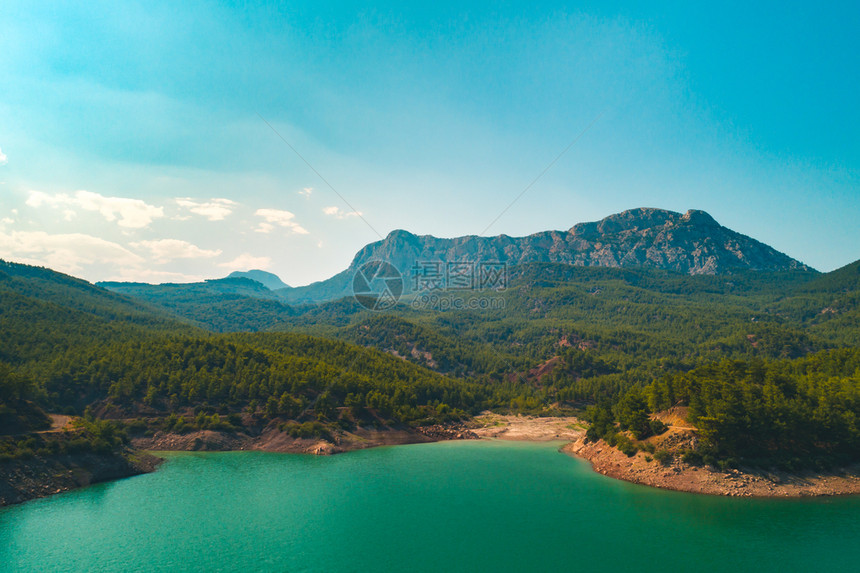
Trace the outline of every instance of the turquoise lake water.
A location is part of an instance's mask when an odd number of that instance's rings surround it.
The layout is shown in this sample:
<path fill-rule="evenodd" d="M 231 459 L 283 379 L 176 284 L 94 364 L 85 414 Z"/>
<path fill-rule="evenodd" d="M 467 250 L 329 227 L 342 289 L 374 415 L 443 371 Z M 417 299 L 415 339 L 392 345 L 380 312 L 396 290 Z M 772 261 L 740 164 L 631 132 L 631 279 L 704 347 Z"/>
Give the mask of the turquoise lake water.
<path fill-rule="evenodd" d="M 245 452 L 172 454 L 158 472 L 85 489 L 0 510 L 0 571 L 95 571 L 412 571 L 689 571 L 722 569 L 729 571 L 856 571 L 860 565 L 860 497 L 808 500 L 771 500 L 724 498 L 669 492 L 620 482 L 592 472 L 586 463 L 557 452 L 558 445 L 467 441 L 380 448 L 328 457 Z"/>

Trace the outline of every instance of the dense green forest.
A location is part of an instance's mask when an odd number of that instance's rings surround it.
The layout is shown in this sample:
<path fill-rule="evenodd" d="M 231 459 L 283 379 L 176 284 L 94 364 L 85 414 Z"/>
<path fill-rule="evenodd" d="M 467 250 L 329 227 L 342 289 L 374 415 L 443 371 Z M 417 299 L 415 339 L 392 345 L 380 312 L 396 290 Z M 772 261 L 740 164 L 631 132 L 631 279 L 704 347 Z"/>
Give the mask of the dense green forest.
<path fill-rule="evenodd" d="M 592 422 L 590 437 L 605 437 L 630 452 L 638 441 L 663 430 L 650 414 L 677 404 L 689 406 L 689 422 L 699 427 L 699 448 L 684 455 L 693 462 L 802 465 L 841 463 L 858 459 L 860 304 L 860 261 L 826 275 L 805 271 L 692 276 L 657 270 L 570 267 L 551 263 L 512 268 L 507 290 L 466 294 L 503 302 L 478 310 L 441 310 L 419 307 L 407 296 L 393 311 L 374 314 L 348 299 L 304 307 L 287 307 L 273 292 L 245 278 L 150 289 L 147 285 L 127 286 L 144 300 L 111 292 L 49 270 L 8 263 L 0 264 L 0 397 L 6 434 L 39 428 L 46 423 L 40 409 L 89 416 L 91 442 L 121 443 L 122 430 L 92 427 L 102 419 L 125 420 L 133 431 L 145 418 L 173 431 L 197 428 L 231 430 L 280 419 L 286 431 L 319 435 L 360 425 L 410 426 L 464 419 L 485 409 L 535 414 L 580 413 Z M 108 432 L 111 439 L 92 437 Z"/>
<path fill-rule="evenodd" d="M 488 387 L 446 377 L 377 351 L 336 341 L 295 334 L 228 334 L 205 337 L 171 336 L 103 345 L 68 354 L 33 368 L 31 372 L 42 380 L 46 403 L 79 411 L 96 400 L 107 415 L 132 416 L 146 411 L 177 412 L 189 407 L 207 405 L 224 414 L 260 408 L 270 417 L 283 416 L 293 419 L 337 420 L 336 408 L 349 405 L 356 414 L 369 407 L 387 419 L 400 423 L 443 421 L 453 416 L 461 417 L 496 404 Z"/>
<path fill-rule="evenodd" d="M 0 435 L 22 433 L 32 430 L 43 429 L 49 425 L 49 420 L 42 410 L 34 405 L 35 387 L 31 380 L 17 373 L 8 365 L 0 363 Z"/>
<path fill-rule="evenodd" d="M 588 414 L 593 423 L 589 431 L 589 437 L 619 441 L 618 430 L 630 430 L 634 438 L 640 440 L 665 430 L 649 418 L 649 414 L 683 404 L 689 408 L 687 422 L 698 428 L 699 444 L 695 451 L 685 451 L 685 460 L 694 463 L 763 465 L 776 464 L 792 471 L 812 464 L 820 468 L 857 461 L 860 445 L 860 348 L 823 351 L 793 360 L 725 360 L 700 366 L 689 371 L 664 376 L 643 387 L 636 386 L 627 390 L 613 402 L 608 400 L 590 408 Z"/>
<path fill-rule="evenodd" d="M 798 467 L 805 462 L 843 462 L 857 456 L 860 447 L 860 349 L 845 349 L 817 353 L 793 361 L 722 361 L 656 381 L 644 389 L 651 409 L 663 409 L 680 401 L 689 405 L 689 421 L 699 428 L 703 455 L 718 458 L 739 458 L 746 461 L 778 457 Z"/>

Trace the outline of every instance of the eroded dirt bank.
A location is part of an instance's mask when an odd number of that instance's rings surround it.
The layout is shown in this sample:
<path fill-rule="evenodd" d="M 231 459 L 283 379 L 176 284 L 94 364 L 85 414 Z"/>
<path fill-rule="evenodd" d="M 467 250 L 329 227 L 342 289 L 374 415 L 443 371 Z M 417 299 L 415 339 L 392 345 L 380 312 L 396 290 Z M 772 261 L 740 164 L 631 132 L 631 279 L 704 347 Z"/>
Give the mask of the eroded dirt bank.
<path fill-rule="evenodd" d="M 348 432 L 337 432 L 325 437 L 305 438 L 295 437 L 272 426 L 253 436 L 246 433 L 231 433 L 205 430 L 179 434 L 159 432 L 150 437 L 133 438 L 132 444 L 136 449 L 154 451 L 233 451 L 242 450 L 327 455 L 380 446 L 420 443 L 457 439 L 478 439 L 477 435 L 462 425 L 447 426 L 430 426 L 413 429 L 358 429 Z"/>

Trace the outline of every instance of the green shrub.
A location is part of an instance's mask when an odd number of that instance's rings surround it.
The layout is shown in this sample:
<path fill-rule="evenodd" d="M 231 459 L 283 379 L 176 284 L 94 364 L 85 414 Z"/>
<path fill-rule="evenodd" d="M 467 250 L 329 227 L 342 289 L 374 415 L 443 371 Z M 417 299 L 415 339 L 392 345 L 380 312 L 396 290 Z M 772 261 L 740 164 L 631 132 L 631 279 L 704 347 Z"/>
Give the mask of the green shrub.
<path fill-rule="evenodd" d="M 629 457 L 631 457 L 637 453 L 638 448 L 626 435 L 622 434 L 616 434 L 615 439 L 617 448 L 623 453 Z"/>
<path fill-rule="evenodd" d="M 696 466 L 700 466 L 705 462 L 701 453 L 691 449 L 683 450 L 682 457 L 682 461 L 690 465 Z"/>
<path fill-rule="evenodd" d="M 317 421 L 313 421 L 300 424 L 292 422 L 283 424 L 281 426 L 282 431 L 286 431 L 291 436 L 295 438 L 323 438 L 330 439 L 331 437 L 329 430 L 325 425 Z"/>
<path fill-rule="evenodd" d="M 660 420 L 650 420 L 649 425 L 650 431 L 652 435 L 660 435 L 668 430 L 668 426 Z"/>
<path fill-rule="evenodd" d="M 138 435 L 143 434 L 147 430 L 148 426 L 144 420 L 140 419 L 136 419 L 129 422 L 125 425 L 128 433 L 134 435 Z"/>

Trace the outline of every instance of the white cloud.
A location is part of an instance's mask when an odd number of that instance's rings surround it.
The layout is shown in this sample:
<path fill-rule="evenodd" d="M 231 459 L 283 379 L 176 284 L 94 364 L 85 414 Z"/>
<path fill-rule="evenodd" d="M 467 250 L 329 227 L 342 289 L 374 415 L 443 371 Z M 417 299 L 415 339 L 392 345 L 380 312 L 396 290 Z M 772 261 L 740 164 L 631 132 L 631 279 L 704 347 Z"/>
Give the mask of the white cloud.
<path fill-rule="evenodd" d="M 222 198 L 215 198 L 211 199 L 207 202 L 199 202 L 190 198 L 177 198 L 176 202 L 180 207 L 184 207 L 193 213 L 204 217 L 211 221 L 219 221 L 224 219 L 233 212 L 238 203 L 228 199 Z"/>
<path fill-rule="evenodd" d="M 139 199 L 112 197 L 106 197 L 94 192 L 84 191 L 76 191 L 75 196 L 76 203 L 82 208 L 91 211 L 97 211 L 109 221 L 119 219 L 117 224 L 122 227 L 131 228 L 142 228 L 147 226 L 155 219 L 164 215 L 163 208 L 150 205 Z"/>
<path fill-rule="evenodd" d="M 5 218 L 0 219 L 0 223 L 5 224 L 11 224 L 15 222 L 14 220 L 8 217 L 3 217 Z"/>
<path fill-rule="evenodd" d="M 306 187 L 299 191 L 298 190 L 298 194 L 303 195 L 308 198 L 310 197 L 314 190 L 312 187 Z"/>
<path fill-rule="evenodd" d="M 27 264 L 47 266 L 52 269 L 67 273 L 75 273 L 81 271 L 84 265 L 99 264 L 109 264 L 127 266 L 134 266 L 144 263 L 144 259 L 120 245 L 97 237 L 78 233 L 52 235 L 42 231 L 32 232 L 14 231 L 8 234 L 0 232 L 0 258 L 10 259 Z"/>
<path fill-rule="evenodd" d="M 340 209 L 340 207 L 335 206 L 323 207 L 323 212 L 325 215 L 337 217 L 335 218 L 339 219 L 344 219 L 350 217 L 360 216 L 362 212 L 352 211 L 346 212 Z"/>
<path fill-rule="evenodd" d="M 132 247 L 143 250 L 148 250 L 151 254 L 155 262 L 160 263 L 168 262 L 176 259 L 189 258 L 210 258 L 215 257 L 221 254 L 222 250 L 206 250 L 188 242 L 176 239 L 159 239 L 161 240 L 142 241 L 131 243 Z"/>
<path fill-rule="evenodd" d="M 255 214 L 263 218 L 267 222 L 284 226 L 288 226 L 294 224 L 292 220 L 295 216 L 293 213 L 285 210 L 269 209 L 258 209 Z"/>
<path fill-rule="evenodd" d="M 116 221 L 120 227 L 136 229 L 146 227 L 156 218 L 164 216 L 163 208 L 150 205 L 139 199 L 116 197 L 107 197 L 94 192 L 79 190 L 72 196 L 62 193 L 52 195 L 41 191 L 30 191 L 26 204 L 31 207 L 38 208 L 44 205 L 55 207 L 63 206 L 98 212 L 108 221 Z M 74 210 L 66 208 L 64 212 L 64 218 L 69 221 L 74 215 Z"/>
<path fill-rule="evenodd" d="M 0 165 L 6 164 L 8 159 L 7 155 L 2 152 L 2 149 L 0 149 Z"/>
<path fill-rule="evenodd" d="M 264 219 L 259 224 L 255 231 L 262 233 L 269 233 L 277 226 L 291 230 L 294 234 L 308 234 L 308 231 L 294 221 L 295 215 L 291 212 L 285 210 L 271 209 L 258 209 L 255 213 L 255 215 Z"/>
<path fill-rule="evenodd" d="M 45 204 L 56 207 L 61 204 L 66 204 L 72 200 L 67 194 L 50 195 L 44 192 L 31 190 L 25 204 L 31 207 L 38 208 Z"/>
<path fill-rule="evenodd" d="M 259 257 L 246 253 L 244 253 L 233 260 L 229 262 L 219 264 L 220 267 L 236 270 L 244 271 L 254 269 L 263 269 L 268 268 L 271 264 L 271 258 L 263 256 Z"/>

